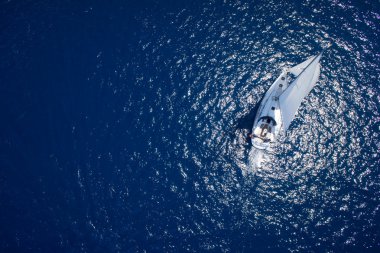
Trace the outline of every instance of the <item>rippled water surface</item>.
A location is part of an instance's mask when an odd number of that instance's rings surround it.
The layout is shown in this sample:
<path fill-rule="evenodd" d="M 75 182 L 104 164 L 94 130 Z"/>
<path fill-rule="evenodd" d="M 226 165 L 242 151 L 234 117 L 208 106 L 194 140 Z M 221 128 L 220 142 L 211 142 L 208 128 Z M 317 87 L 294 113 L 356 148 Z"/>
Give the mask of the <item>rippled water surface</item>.
<path fill-rule="evenodd" d="M 138 1 L 114 1 L 107 3 L 84 1 L 25 1 L 0 1 L 0 105 L 2 119 L 0 141 L 0 248 L 2 252 L 344 252 L 375 252 L 380 250 L 379 111 L 379 90 L 380 57 L 379 52 L 380 8 L 377 1 Z M 266 91 L 284 67 L 294 65 L 317 53 L 330 42 L 330 46 L 321 60 L 321 75 L 318 84 L 304 101 L 289 129 L 265 160 L 261 169 L 252 171 L 249 166 L 250 145 L 244 140 L 252 125 L 255 109 Z"/>

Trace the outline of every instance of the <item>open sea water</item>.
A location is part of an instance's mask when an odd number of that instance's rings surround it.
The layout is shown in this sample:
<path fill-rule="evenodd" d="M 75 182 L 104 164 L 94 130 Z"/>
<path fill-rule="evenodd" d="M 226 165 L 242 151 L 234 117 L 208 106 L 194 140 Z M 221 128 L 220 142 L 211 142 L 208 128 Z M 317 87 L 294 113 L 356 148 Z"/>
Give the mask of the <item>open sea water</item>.
<path fill-rule="evenodd" d="M 380 138 L 380 77 L 380 3 L 375 0 L 338 0 L 278 1 L 272 0 L 142 1 L 0 0 L 0 252 L 298 252 L 380 252 Z M 255 110 L 266 91 L 284 67 L 295 65 L 318 53 L 328 44 L 332 44 L 321 60 L 321 74 L 318 84 L 304 101 L 286 136 L 278 142 L 261 169 L 253 171 L 248 166 L 250 145 L 244 140 L 251 128 Z"/>

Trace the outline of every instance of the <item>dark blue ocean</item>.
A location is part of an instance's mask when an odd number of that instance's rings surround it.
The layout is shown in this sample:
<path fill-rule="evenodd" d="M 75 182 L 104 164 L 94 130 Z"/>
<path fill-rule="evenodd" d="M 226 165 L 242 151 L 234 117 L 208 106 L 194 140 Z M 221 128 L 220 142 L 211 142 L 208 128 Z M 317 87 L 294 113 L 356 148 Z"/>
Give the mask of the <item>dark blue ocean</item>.
<path fill-rule="evenodd" d="M 234 252 L 380 252 L 380 46 L 380 3 L 376 0 L 310 0 L 306 1 L 244 0 L 211 0 L 207 1 L 163 0 L 140 1 L 0 0 L 0 252 Z M 261 169 L 247 173 L 250 144 L 244 140 L 252 125 L 255 109 L 271 84 L 286 66 L 293 66 L 318 53 L 328 44 L 332 45 L 322 56 L 320 81 L 302 104 L 286 136 L 279 141 Z"/>

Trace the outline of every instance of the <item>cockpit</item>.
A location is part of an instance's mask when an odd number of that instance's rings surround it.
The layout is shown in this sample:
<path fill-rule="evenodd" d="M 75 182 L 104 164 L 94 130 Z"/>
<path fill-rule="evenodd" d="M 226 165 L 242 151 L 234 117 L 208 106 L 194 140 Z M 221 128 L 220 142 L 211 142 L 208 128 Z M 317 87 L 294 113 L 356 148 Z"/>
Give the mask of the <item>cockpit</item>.
<path fill-rule="evenodd" d="M 253 137 L 255 137 L 259 138 L 263 141 L 265 142 L 269 142 L 274 139 L 273 130 L 274 126 L 276 126 L 276 122 L 275 121 L 272 117 L 267 116 L 259 118 L 258 127 L 255 128 L 253 133 Z"/>

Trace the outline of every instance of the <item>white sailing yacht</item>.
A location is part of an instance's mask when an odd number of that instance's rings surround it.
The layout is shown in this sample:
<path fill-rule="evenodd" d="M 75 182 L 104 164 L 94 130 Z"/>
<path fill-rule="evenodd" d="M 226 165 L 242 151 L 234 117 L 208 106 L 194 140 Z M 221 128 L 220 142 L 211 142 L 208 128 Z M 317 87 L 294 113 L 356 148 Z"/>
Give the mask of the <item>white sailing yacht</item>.
<path fill-rule="evenodd" d="M 269 89 L 266 93 L 260 105 L 255 118 L 252 130 L 251 138 L 252 144 L 255 148 L 262 150 L 271 150 L 271 144 L 276 141 L 277 138 L 281 131 L 286 132 L 298 109 L 302 101 L 309 93 L 316 84 L 320 73 L 320 66 L 319 62 L 321 58 L 323 51 L 321 53 L 289 69 L 285 69 Z"/>

